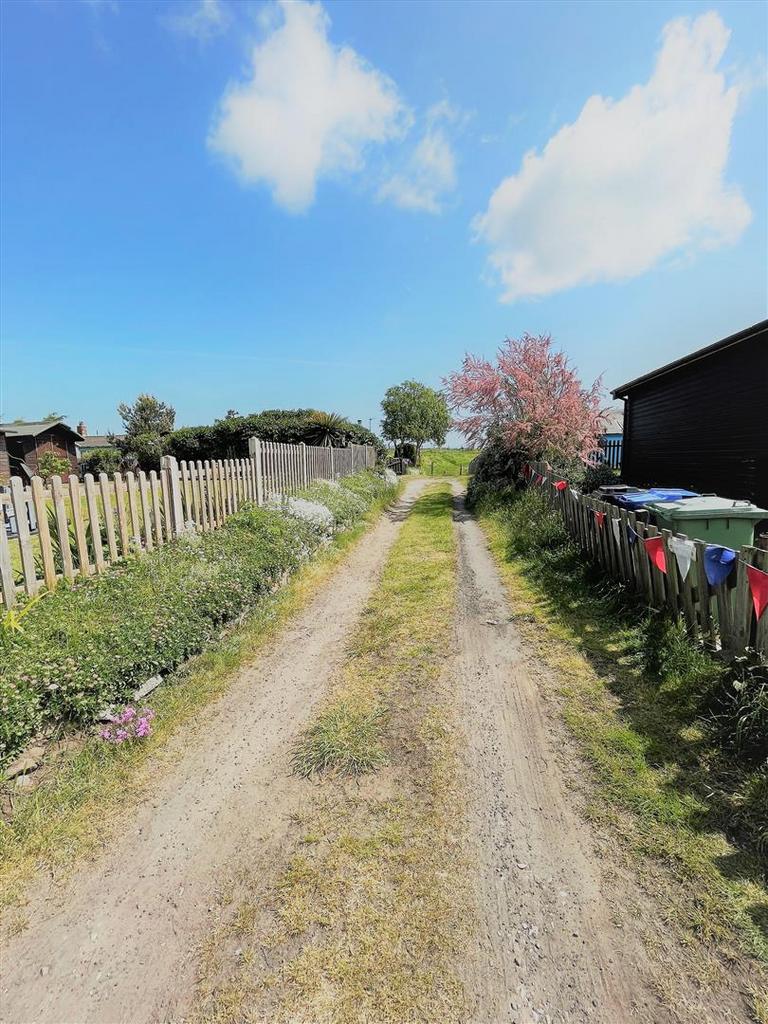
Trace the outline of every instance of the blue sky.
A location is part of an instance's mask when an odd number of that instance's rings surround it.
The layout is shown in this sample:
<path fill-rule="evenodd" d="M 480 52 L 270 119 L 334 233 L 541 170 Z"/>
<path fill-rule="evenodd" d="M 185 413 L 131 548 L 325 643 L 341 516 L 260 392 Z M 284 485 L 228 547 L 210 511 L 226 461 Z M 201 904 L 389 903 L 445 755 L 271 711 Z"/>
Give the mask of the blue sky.
<path fill-rule="evenodd" d="M 602 372 L 610 387 L 767 316 L 766 6 L 759 3 L 341 3 L 276 5 L 209 0 L 167 3 L 32 1 L 2 4 L 2 213 L 0 418 L 33 417 L 55 410 L 100 431 L 119 427 L 116 404 L 148 390 L 176 406 L 178 425 L 209 422 L 229 409 L 316 406 L 377 423 L 384 388 L 409 377 L 437 385 L 468 351 L 490 355 L 505 335 L 550 332 L 589 381 Z"/>

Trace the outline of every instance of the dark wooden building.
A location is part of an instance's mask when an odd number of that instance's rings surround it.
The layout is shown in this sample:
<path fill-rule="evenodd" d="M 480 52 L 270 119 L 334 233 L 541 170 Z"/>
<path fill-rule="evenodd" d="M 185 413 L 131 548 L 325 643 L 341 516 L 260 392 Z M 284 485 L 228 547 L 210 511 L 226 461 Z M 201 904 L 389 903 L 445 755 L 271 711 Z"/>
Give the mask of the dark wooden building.
<path fill-rule="evenodd" d="M 625 401 L 624 418 L 622 480 L 638 486 L 680 487 L 737 499 L 749 499 L 763 507 L 768 507 L 768 319 L 614 389 L 613 398 Z"/>
<path fill-rule="evenodd" d="M 76 444 L 83 438 L 62 421 L 48 421 L 46 422 L 21 422 L 0 424 L 0 435 L 4 436 L 11 474 L 20 476 L 27 480 L 38 473 L 38 461 L 43 452 L 50 451 L 69 460 L 71 473 L 78 474 L 78 454 Z"/>

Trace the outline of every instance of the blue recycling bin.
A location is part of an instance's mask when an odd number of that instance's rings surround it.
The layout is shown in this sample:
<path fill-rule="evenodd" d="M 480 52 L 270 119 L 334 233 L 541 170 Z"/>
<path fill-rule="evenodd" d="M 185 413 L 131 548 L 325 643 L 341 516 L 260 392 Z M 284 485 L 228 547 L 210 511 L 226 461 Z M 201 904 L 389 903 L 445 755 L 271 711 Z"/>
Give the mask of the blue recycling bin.
<path fill-rule="evenodd" d="M 618 505 L 628 511 L 636 511 L 643 510 L 650 503 L 671 502 L 689 498 L 699 497 L 698 493 L 679 488 L 654 488 L 643 491 L 618 495 L 615 500 Z"/>

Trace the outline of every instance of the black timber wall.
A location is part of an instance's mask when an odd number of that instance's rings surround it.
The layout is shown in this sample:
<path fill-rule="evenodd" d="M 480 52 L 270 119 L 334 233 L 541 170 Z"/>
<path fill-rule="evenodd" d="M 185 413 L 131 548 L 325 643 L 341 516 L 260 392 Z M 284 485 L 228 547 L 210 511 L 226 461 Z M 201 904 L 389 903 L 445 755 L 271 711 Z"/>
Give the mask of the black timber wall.
<path fill-rule="evenodd" d="M 768 509 L 768 327 L 763 327 L 753 335 L 633 387 L 627 391 L 622 476 L 627 483 L 640 486 L 679 486 L 732 498 L 747 498 Z"/>

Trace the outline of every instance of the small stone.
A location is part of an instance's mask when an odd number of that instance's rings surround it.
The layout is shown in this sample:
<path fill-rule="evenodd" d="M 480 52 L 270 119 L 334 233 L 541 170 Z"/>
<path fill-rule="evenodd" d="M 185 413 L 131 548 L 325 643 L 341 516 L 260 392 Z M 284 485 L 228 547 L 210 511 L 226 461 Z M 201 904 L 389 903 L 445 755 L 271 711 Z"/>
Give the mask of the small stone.
<path fill-rule="evenodd" d="M 30 792 L 34 790 L 38 786 L 40 779 L 32 775 L 27 774 L 17 776 L 15 780 L 15 787 L 20 790 Z"/>
<path fill-rule="evenodd" d="M 48 974 L 50 970 L 50 967 L 46 965 L 40 968 L 40 975 L 43 976 L 49 975 Z"/>
<path fill-rule="evenodd" d="M 31 748 L 10 764 L 5 771 L 6 778 L 11 779 L 31 771 L 38 767 L 41 761 L 44 752 L 43 748 Z"/>
<path fill-rule="evenodd" d="M 521 862 L 516 862 L 516 865 L 519 870 L 524 870 L 528 869 L 529 865 L 527 863 Z"/>

